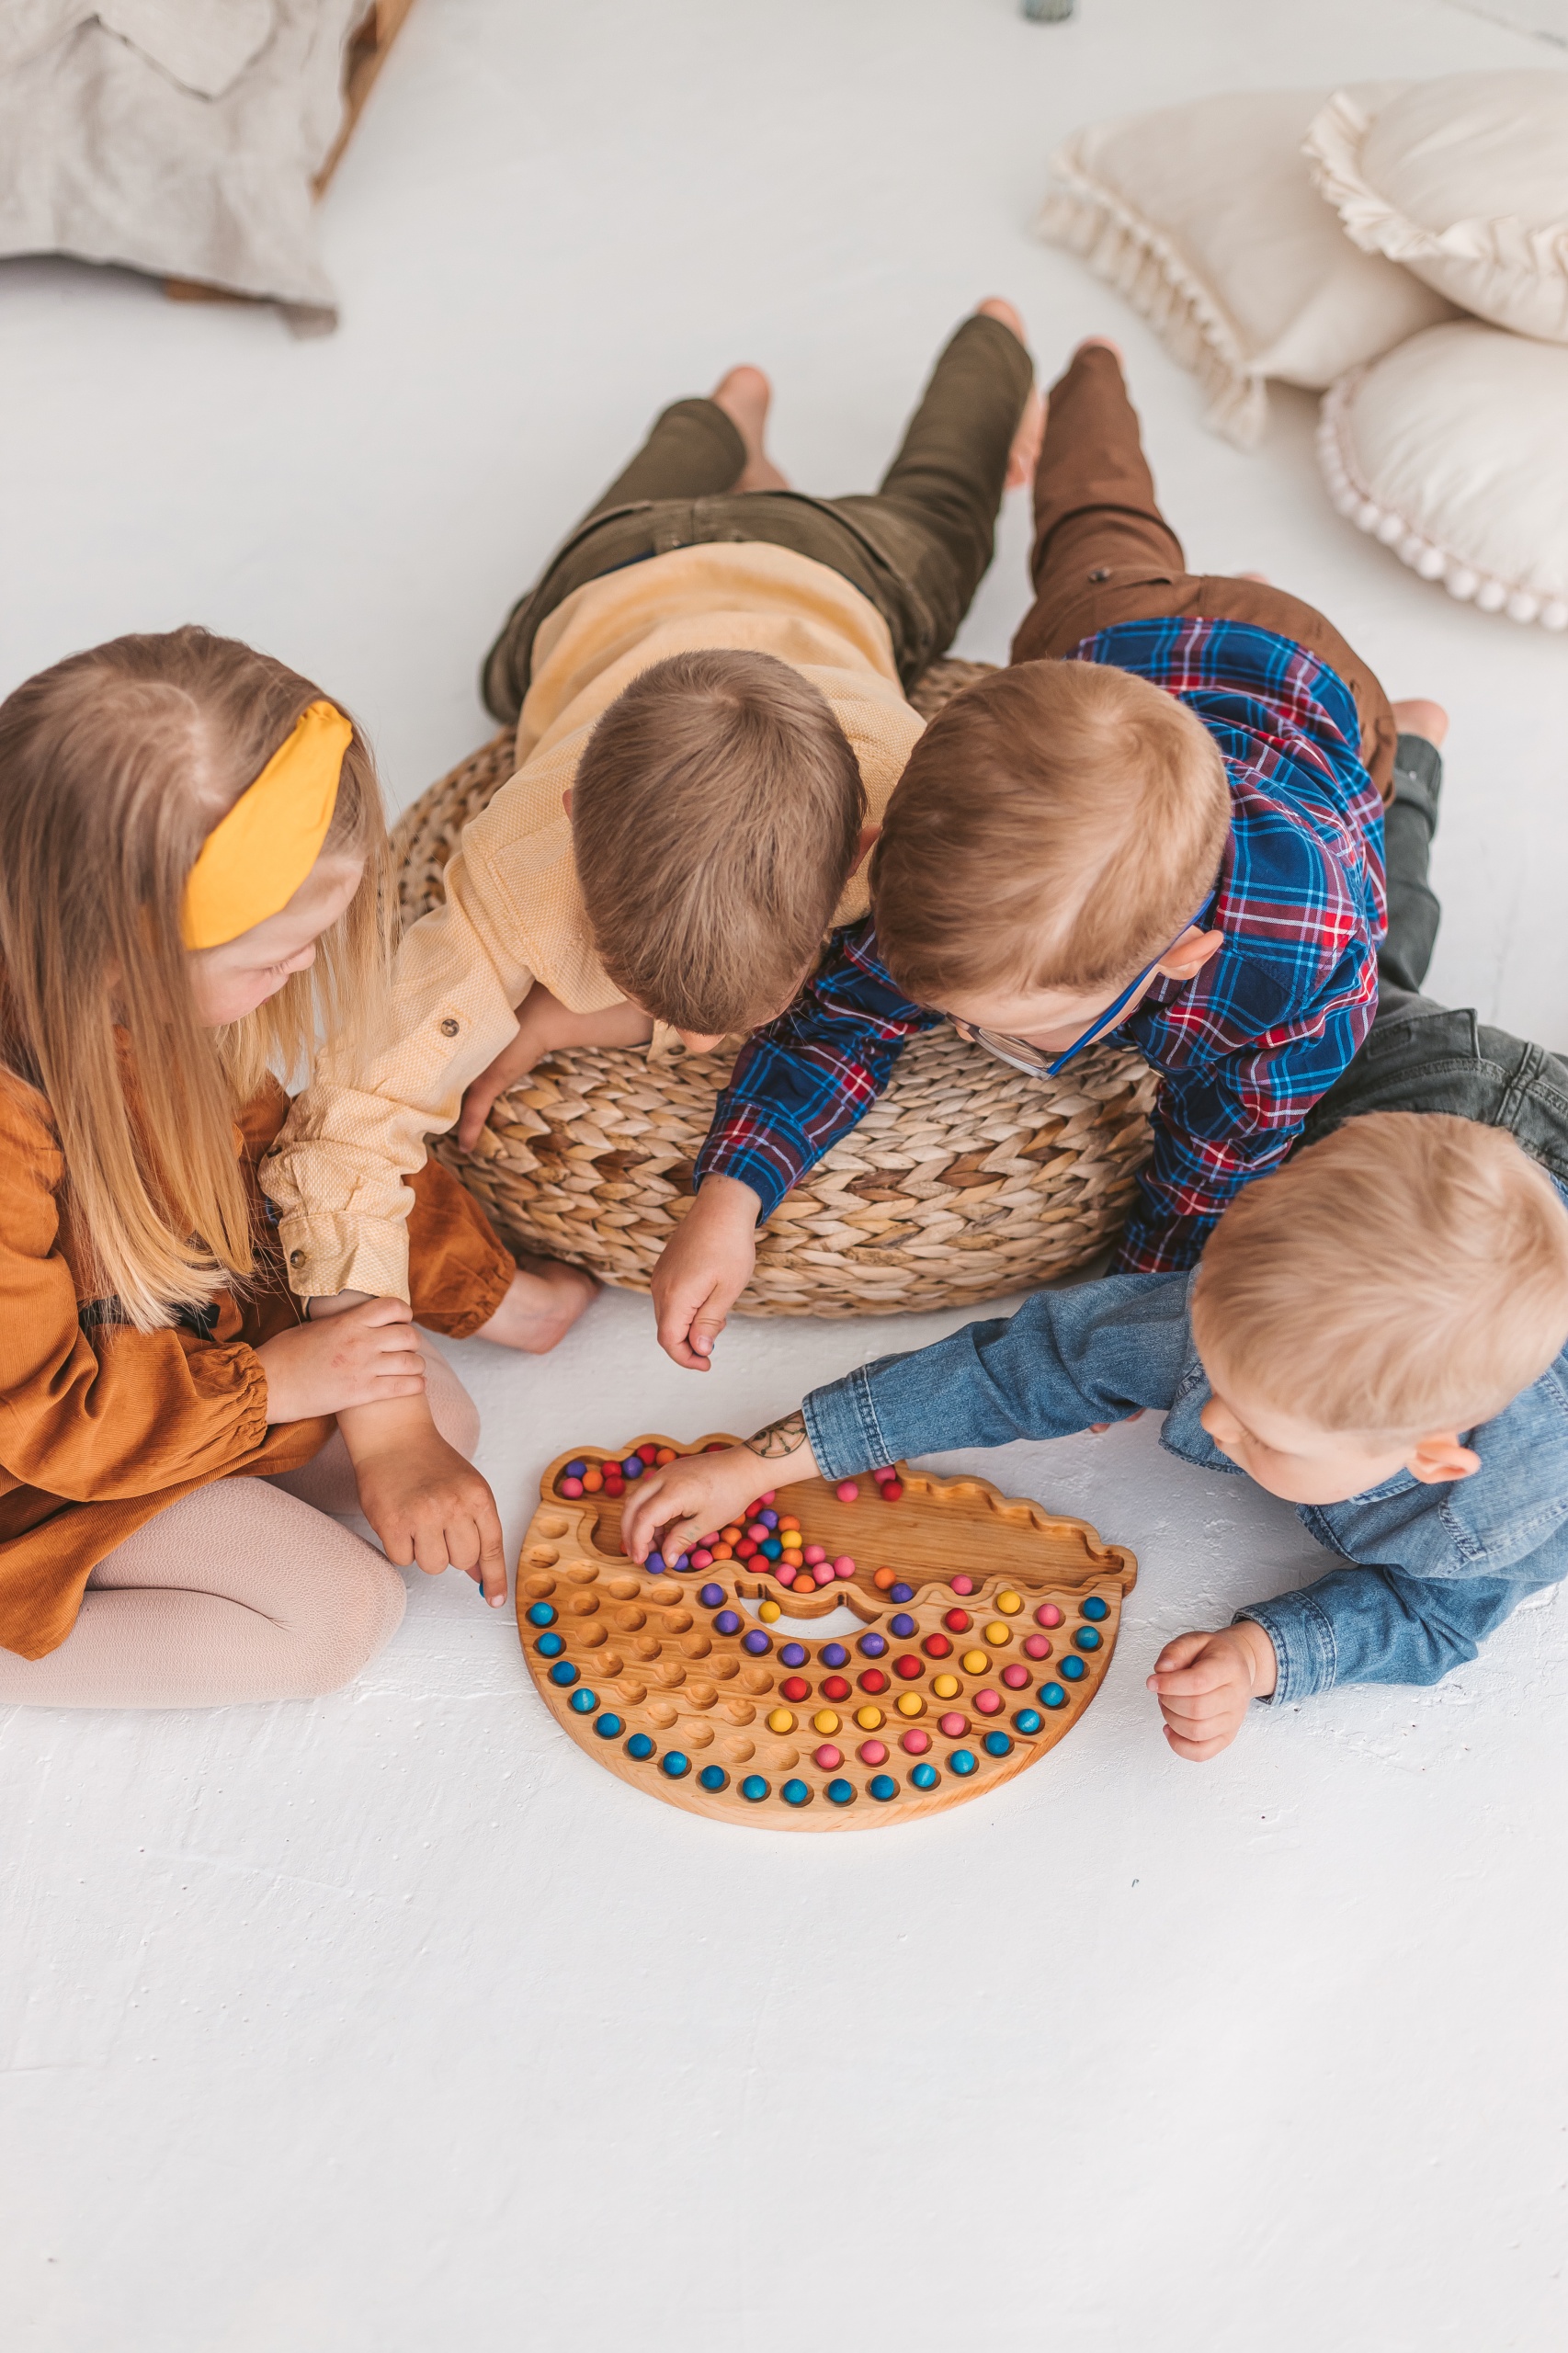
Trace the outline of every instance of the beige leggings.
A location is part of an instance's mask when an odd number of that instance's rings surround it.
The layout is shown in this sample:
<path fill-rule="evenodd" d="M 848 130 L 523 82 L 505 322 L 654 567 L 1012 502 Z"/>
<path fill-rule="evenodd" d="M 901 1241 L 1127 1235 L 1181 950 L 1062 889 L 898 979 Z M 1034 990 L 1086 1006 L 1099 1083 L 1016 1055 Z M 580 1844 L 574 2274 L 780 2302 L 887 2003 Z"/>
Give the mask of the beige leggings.
<path fill-rule="evenodd" d="M 335 1433 L 323 1451 L 301 1470 L 271 1479 L 235 1477 L 215 1482 L 170 1506 L 111 1552 L 93 1571 L 74 1631 L 57 1650 L 35 1662 L 0 1649 L 0 1702 L 73 1708 L 181 1708 L 312 1697 L 343 1688 L 382 1648 L 401 1621 L 406 1599 L 403 1574 L 374 1547 L 325 1515 L 357 1510 L 354 1473 L 343 1438 Z M 443 1356 L 421 1336 L 433 1418 L 447 1440 L 471 1460 L 479 1440 L 479 1413 Z"/>

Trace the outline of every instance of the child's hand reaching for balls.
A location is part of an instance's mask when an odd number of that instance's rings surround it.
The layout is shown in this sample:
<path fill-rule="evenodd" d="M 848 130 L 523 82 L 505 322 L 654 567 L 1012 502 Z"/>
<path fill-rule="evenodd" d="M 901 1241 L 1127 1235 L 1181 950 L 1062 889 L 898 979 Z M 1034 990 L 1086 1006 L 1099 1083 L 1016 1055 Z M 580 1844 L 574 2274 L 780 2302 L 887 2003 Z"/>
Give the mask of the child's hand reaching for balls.
<path fill-rule="evenodd" d="M 815 1475 L 818 1468 L 799 1411 L 761 1431 L 745 1444 L 710 1453 L 681 1457 L 645 1474 L 623 1509 L 620 1536 L 630 1556 L 641 1563 L 656 1546 L 667 1563 L 676 1559 L 700 1536 L 713 1532 L 739 1517 L 762 1493 Z"/>
<path fill-rule="evenodd" d="M 1209 1761 L 1234 1740 L 1253 1699 L 1271 1696 L 1277 1681 L 1277 1660 L 1272 1640 L 1261 1625 L 1244 1619 L 1220 1631 L 1186 1632 L 1165 1646 L 1147 1682 L 1162 1706 L 1166 1741 L 1176 1755 L 1189 1761 Z"/>
<path fill-rule="evenodd" d="M 756 1261 L 759 1197 L 743 1181 L 717 1174 L 705 1178 L 694 1202 L 663 1252 L 651 1281 L 660 1345 L 682 1368 L 708 1371 L 712 1349 L 733 1304 L 750 1279 Z"/>

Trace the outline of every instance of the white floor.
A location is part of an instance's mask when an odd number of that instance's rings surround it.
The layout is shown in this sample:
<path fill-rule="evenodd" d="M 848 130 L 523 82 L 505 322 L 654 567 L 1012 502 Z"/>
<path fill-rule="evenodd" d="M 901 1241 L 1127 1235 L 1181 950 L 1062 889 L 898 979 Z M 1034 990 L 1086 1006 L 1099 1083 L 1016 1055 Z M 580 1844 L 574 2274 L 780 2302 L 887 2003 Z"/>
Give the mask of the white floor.
<path fill-rule="evenodd" d="M 12 1711 L 0 1721 L 4 1855 L 0 2317 L 9 2344 L 61 2353 L 618 2353 L 830 2345 L 1299 2353 L 1542 2353 L 1563 2343 L 1568 1621 L 1561 1603 L 1529 1611 L 1437 1692 L 1350 1691 L 1255 1722 L 1221 1764 L 1190 1769 L 1165 1751 L 1142 1677 L 1165 1636 L 1317 1573 L 1313 1548 L 1285 1506 L 1163 1458 L 1151 1426 L 1006 1453 L 983 1467 L 1136 1546 L 1142 1569 L 1108 1688 L 1072 1741 L 996 1798 L 894 1836 L 798 1839 L 718 1828 L 642 1799 L 555 1736 L 523 1675 L 513 1630 L 457 1578 L 415 1583 L 403 1632 L 357 1689 L 319 1705 L 151 1718 Z M 98 637 L 197 618 L 282 653 L 366 717 L 400 803 L 487 733 L 473 671 L 506 604 L 659 404 L 747 357 L 775 371 L 780 460 L 815 488 L 869 482 L 948 324 L 988 290 L 1022 302 L 1047 372 L 1091 326 L 1123 336 L 1166 503 L 1204 567 L 1259 566 L 1328 608 L 1398 692 L 1438 692 L 1455 713 L 1437 879 L 1448 911 L 1432 990 L 1555 1044 L 1568 1043 L 1568 693 L 1562 642 L 1455 607 L 1332 515 L 1312 467 L 1311 401 L 1281 395 L 1266 449 L 1245 459 L 1201 430 L 1197 389 L 1085 271 L 1027 233 L 1052 142 L 1079 121 L 1220 89 L 1561 61 L 1561 52 L 1443 0 L 1085 0 L 1071 28 L 1027 26 L 1010 0 L 419 0 L 323 212 L 345 324 L 333 341 L 294 344 L 269 313 L 173 307 L 134 278 L 40 261 L 0 269 L 7 561 L 0 576 L 0 687 Z M 825 1377 L 959 1321 L 742 1326 L 701 1387 L 658 1355 L 642 1302 L 608 1297 L 546 1368 L 456 1349 L 487 1416 L 483 1460 L 516 1535 L 545 1461 L 571 1442 L 756 1425 Z M 962 650 L 999 656 L 1023 604 L 1023 515 L 1012 511 Z"/>

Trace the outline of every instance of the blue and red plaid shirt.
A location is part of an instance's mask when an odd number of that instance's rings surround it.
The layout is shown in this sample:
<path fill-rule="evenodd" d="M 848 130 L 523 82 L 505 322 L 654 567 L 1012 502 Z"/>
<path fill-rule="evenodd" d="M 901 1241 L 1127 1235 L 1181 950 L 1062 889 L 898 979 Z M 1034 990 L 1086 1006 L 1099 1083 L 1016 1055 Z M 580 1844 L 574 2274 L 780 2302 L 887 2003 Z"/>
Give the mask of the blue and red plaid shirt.
<path fill-rule="evenodd" d="M 1119 1269 L 1158 1272 L 1191 1267 L 1223 1208 L 1244 1183 L 1285 1159 L 1313 1105 L 1345 1069 L 1369 1029 L 1378 999 L 1377 949 L 1386 929 L 1381 799 L 1359 757 L 1360 724 L 1352 696 L 1337 675 L 1299 644 L 1249 625 L 1222 620 L 1160 619 L 1122 624 L 1081 642 L 1069 658 L 1113 665 L 1148 678 L 1193 708 L 1216 741 L 1231 780 L 1233 823 L 1206 925 L 1222 932 L 1225 945 L 1186 983 L 1158 976 L 1134 1011 L 1106 1036 L 1135 1047 L 1163 1078 L 1153 1116 L 1153 1150 L 1115 1263 Z M 907 1001 L 880 961 L 869 921 L 836 932 L 819 972 L 787 1013 L 750 1039 L 721 1098 L 694 1176 L 725 1173 L 753 1188 L 766 1218 L 810 1166 L 855 1125 L 887 1083 L 903 1044 L 944 1016 Z"/>

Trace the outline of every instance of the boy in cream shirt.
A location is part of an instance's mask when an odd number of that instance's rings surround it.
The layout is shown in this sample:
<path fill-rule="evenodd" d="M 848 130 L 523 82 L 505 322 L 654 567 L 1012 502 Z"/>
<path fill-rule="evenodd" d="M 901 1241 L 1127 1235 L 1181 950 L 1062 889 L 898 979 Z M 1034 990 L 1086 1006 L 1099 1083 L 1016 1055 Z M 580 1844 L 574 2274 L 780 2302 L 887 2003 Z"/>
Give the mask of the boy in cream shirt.
<path fill-rule="evenodd" d="M 904 692 L 952 640 L 987 564 L 1003 488 L 1031 472 L 1040 416 L 1017 313 L 994 299 L 963 324 L 947 346 L 879 494 L 823 502 L 790 490 L 763 449 L 769 387 L 755 369 L 732 369 L 709 400 L 676 403 L 515 611 L 484 667 L 485 698 L 497 718 L 517 721 L 517 772 L 471 825 L 446 871 L 446 901 L 410 930 L 398 955 L 392 1039 L 379 1055 L 352 1068 L 324 1055 L 263 1169 L 295 1290 L 324 1311 L 369 1294 L 407 1296 L 407 1176 L 424 1164 L 426 1136 L 454 1125 L 472 1142 L 495 1096 L 554 1046 L 643 1042 L 664 1023 L 698 1051 L 779 1013 L 813 969 L 826 931 L 866 912 L 860 859 L 922 726 Z M 521 1267 L 484 1336 L 537 1352 L 553 1345 L 592 1295 L 576 1269 Z"/>

